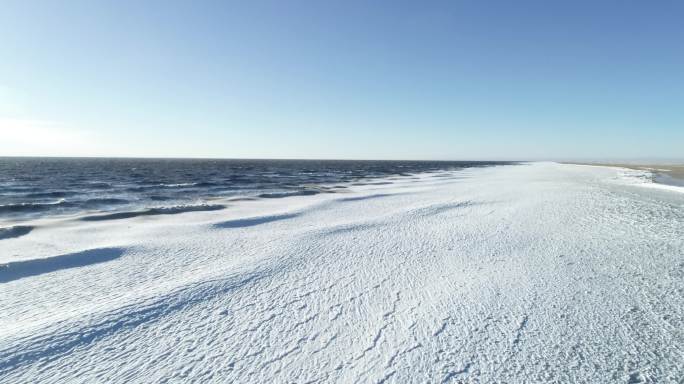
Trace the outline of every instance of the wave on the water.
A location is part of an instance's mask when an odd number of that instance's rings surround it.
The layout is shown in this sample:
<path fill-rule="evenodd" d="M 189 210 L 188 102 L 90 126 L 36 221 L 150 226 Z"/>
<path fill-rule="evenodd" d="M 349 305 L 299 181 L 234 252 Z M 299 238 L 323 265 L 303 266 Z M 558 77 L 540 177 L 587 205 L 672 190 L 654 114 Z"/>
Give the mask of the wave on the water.
<path fill-rule="evenodd" d="M 35 213 L 58 209 L 71 208 L 79 208 L 86 209 L 106 207 L 116 205 L 121 205 L 130 203 L 129 200 L 118 198 L 93 198 L 80 201 L 67 200 L 63 198 L 55 201 L 45 202 L 28 202 L 12 203 L 0 205 L 0 214 L 5 213 L 11 214 L 14 213 Z"/>
<path fill-rule="evenodd" d="M 350 185 L 355 186 L 364 186 L 383 185 L 389 185 L 394 183 L 390 181 L 379 181 L 377 182 L 359 182 L 353 183 Z"/>
<path fill-rule="evenodd" d="M 130 201 L 125 199 L 115 198 L 94 198 L 86 200 L 82 203 L 83 206 L 90 207 L 106 206 L 113 205 L 120 205 L 129 203 Z"/>
<path fill-rule="evenodd" d="M 161 184 L 157 184 L 156 187 L 169 188 L 171 188 L 188 187 L 196 186 L 200 183 L 179 183 L 169 184 L 159 183 Z"/>
<path fill-rule="evenodd" d="M 36 212 L 48 210 L 57 207 L 61 207 L 70 206 L 74 204 L 63 199 L 61 199 L 53 202 L 42 202 L 24 203 L 26 202 L 18 203 L 12 203 L 8 204 L 0 205 L 0 213 L 9 213 L 32 212 Z"/>
<path fill-rule="evenodd" d="M 63 198 L 75 195 L 76 193 L 77 192 L 69 191 L 50 191 L 46 192 L 37 192 L 26 194 L 25 197 L 32 198 Z"/>

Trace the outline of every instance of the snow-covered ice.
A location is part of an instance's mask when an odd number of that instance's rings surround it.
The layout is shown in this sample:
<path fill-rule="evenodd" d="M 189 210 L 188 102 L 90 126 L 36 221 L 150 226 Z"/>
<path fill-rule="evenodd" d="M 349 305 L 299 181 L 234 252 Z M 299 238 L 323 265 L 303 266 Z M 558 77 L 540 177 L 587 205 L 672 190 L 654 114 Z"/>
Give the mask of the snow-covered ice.
<path fill-rule="evenodd" d="M 7 229 L 0 242 L 0 340 L 0 383 L 44 383 L 219 382 L 262 383 L 359 382 L 363 383 L 418 382 L 568 382 L 677 383 L 684 379 L 684 193 L 643 187 L 620 176 L 620 169 L 545 163 L 534 163 L 422 175 L 351 187 L 354 192 L 228 202 L 228 209 L 167 215 L 149 215 L 113 220 L 44 219 L 18 229 Z"/>

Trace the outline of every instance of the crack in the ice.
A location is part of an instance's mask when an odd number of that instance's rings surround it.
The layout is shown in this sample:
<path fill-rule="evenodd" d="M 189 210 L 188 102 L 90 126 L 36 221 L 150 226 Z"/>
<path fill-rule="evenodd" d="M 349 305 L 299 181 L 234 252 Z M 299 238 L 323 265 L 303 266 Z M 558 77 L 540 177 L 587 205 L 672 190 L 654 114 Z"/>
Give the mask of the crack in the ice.
<path fill-rule="evenodd" d="M 400 292 L 397 292 L 396 295 L 396 299 L 394 300 L 392 309 L 388 312 L 383 315 L 383 318 L 387 318 L 390 316 L 394 315 L 396 312 L 398 303 L 401 299 L 400 298 Z"/>
<path fill-rule="evenodd" d="M 271 314 L 269 317 L 257 323 L 257 325 L 252 328 L 248 329 L 248 331 L 253 332 L 257 331 L 261 326 L 270 321 L 274 319 L 276 316 L 275 314 Z"/>
<path fill-rule="evenodd" d="M 255 357 L 261 355 L 265 351 L 265 347 L 262 347 L 261 349 L 257 351 L 250 354 L 245 355 L 241 360 L 247 359 L 253 357 Z"/>
<path fill-rule="evenodd" d="M 378 384 L 383 384 L 389 380 L 392 376 L 396 374 L 396 371 L 391 371 L 391 372 L 384 376 L 381 380 L 376 383 Z"/>
<path fill-rule="evenodd" d="M 398 351 L 389 359 L 386 367 L 388 368 L 392 366 L 394 364 L 394 360 L 400 356 L 403 355 L 407 354 L 423 346 L 421 343 L 419 343 L 403 351 Z"/>
<path fill-rule="evenodd" d="M 283 304 L 282 306 L 284 307 L 288 307 L 293 304 L 297 303 L 301 301 L 299 298 L 297 298 Z"/>
<path fill-rule="evenodd" d="M 389 280 L 389 277 L 385 277 L 378 283 L 371 288 L 376 289 L 377 289 L 381 287 L 382 285 L 383 284 Z"/>
<path fill-rule="evenodd" d="M 522 334 L 524 329 L 526 328 L 528 321 L 528 315 L 525 315 L 516 331 L 516 335 L 514 341 L 513 339 L 513 344 L 516 345 L 521 341 Z"/>
<path fill-rule="evenodd" d="M 443 322 L 440 328 L 434 333 L 433 332 L 433 337 L 439 336 L 442 332 L 444 332 L 446 328 L 448 323 L 451 319 L 451 316 L 450 316 L 443 319 Z"/>
<path fill-rule="evenodd" d="M 312 352 L 312 354 L 315 354 L 320 352 L 328 348 L 333 341 L 337 339 L 338 335 L 336 332 L 330 339 L 329 338 L 326 342 L 322 347 Z"/>
<path fill-rule="evenodd" d="M 310 291 L 298 296 L 299 299 L 307 297 L 320 290 L 313 290 L 311 291 Z"/>
<path fill-rule="evenodd" d="M 335 315 L 330 319 L 332 321 L 337 320 L 341 315 L 343 310 L 342 309 L 342 304 L 337 304 L 333 306 L 328 309 L 331 310 L 334 308 L 339 308 L 339 309 Z"/>
<path fill-rule="evenodd" d="M 446 383 L 454 377 L 463 374 L 467 374 L 472 364 L 472 363 L 468 362 L 464 367 L 464 368 L 458 371 L 452 371 L 447 373 L 445 377 L 442 381 L 442 383 Z"/>
<path fill-rule="evenodd" d="M 298 340 L 296 345 L 290 349 L 274 358 L 263 363 L 262 368 L 264 368 L 269 365 L 282 360 L 286 357 L 301 349 L 301 345 L 304 341 L 309 340 L 305 337 L 303 337 Z"/>
<path fill-rule="evenodd" d="M 295 329 L 303 325 L 312 321 L 318 317 L 318 314 L 314 314 L 306 319 L 297 323 L 293 326 L 293 329 Z"/>
<path fill-rule="evenodd" d="M 394 355 L 391 356 L 387 363 L 386 367 L 390 367 L 392 366 L 394 361 L 401 353 L 401 351 L 396 351 Z"/>
<path fill-rule="evenodd" d="M 363 351 L 363 353 L 356 359 L 358 360 L 362 358 L 366 355 L 366 353 L 372 350 L 377 346 L 378 342 L 382 336 L 383 331 L 388 327 L 388 324 L 384 324 L 378 331 L 377 333 L 373 339 L 371 345 Z"/>

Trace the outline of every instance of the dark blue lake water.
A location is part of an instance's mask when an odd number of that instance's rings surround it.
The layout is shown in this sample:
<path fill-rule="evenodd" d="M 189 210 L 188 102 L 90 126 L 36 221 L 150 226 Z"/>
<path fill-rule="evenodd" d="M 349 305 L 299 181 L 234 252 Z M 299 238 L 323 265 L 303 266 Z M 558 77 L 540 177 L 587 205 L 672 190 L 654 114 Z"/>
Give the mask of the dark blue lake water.
<path fill-rule="evenodd" d="M 501 164 L 500 162 L 417 161 L 250 160 L 163 159 L 5 158 L 0 158 L 0 220 L 18 220 L 59 215 L 77 214 L 88 211 L 99 212 L 119 212 L 118 217 L 143 210 L 149 214 L 173 213 L 186 209 L 188 205 L 204 205 L 194 210 L 219 208 L 208 204 L 215 199 L 235 197 L 256 198 L 276 198 L 294 195 L 311 195 L 319 193 L 332 193 L 351 184 L 382 177 Z"/>

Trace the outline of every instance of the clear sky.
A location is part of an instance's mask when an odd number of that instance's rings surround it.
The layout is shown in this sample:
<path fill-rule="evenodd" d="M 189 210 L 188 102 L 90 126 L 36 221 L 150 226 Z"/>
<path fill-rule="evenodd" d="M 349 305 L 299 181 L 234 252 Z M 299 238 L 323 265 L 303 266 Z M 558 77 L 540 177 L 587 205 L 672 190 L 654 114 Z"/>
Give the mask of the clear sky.
<path fill-rule="evenodd" d="M 684 2 L 680 1 L 350 1 L 92 1 L 4 1 L 0 8 L 0 155 L 120 156 L 175 157 L 415 159 L 585 159 L 684 158 Z"/>

